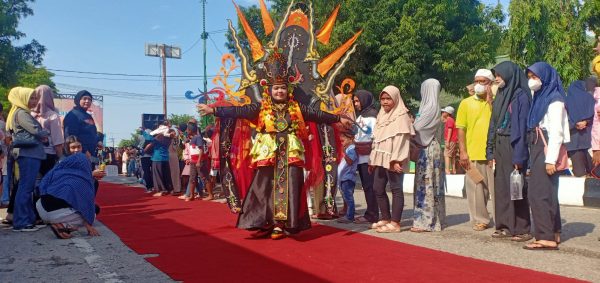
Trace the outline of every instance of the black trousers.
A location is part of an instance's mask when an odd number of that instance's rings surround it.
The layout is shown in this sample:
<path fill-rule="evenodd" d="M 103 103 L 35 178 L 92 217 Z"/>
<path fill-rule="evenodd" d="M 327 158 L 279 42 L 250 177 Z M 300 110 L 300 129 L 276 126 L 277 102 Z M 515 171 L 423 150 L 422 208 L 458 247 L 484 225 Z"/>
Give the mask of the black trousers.
<path fill-rule="evenodd" d="M 547 175 L 543 141 L 534 134 L 531 136 L 532 142 L 530 153 L 531 160 L 530 165 L 531 174 L 529 182 L 528 198 L 534 225 L 534 237 L 539 240 L 555 241 L 554 233 L 559 233 L 562 227 L 558 197 L 558 189 L 559 175 L 555 174 L 551 176 Z"/>
<path fill-rule="evenodd" d="M 368 169 L 368 163 L 364 163 L 362 164 L 358 164 L 358 170 L 367 205 L 367 208 L 364 216 L 368 221 L 373 222 L 377 222 L 379 219 L 379 208 L 376 196 L 373 188 L 374 178 L 373 174 L 369 174 Z"/>
<path fill-rule="evenodd" d="M 374 179 L 373 187 L 381 214 L 381 220 L 388 221 L 400 222 L 401 220 L 404 205 L 403 184 L 404 173 L 398 173 L 390 171 L 380 166 L 376 166 L 373 173 Z M 386 192 L 386 187 L 389 181 L 392 197 L 392 208 L 390 214 L 390 206 L 389 199 Z"/>
<path fill-rule="evenodd" d="M 497 135 L 496 139 L 494 155 L 496 159 L 496 164 L 494 176 L 495 200 L 495 217 L 494 221 L 496 230 L 507 230 L 513 235 L 518 235 L 530 233 L 531 223 L 530 218 L 529 205 L 527 197 L 528 186 L 526 181 L 523 190 L 523 200 L 511 200 L 510 191 L 510 176 L 514 169 L 514 165 L 512 160 L 513 154 L 513 149 L 510 142 L 510 136 L 503 136 Z M 519 172 L 525 177 L 527 161 Z"/>
<path fill-rule="evenodd" d="M 591 172 L 592 168 L 592 160 L 588 150 L 583 149 L 583 150 L 568 151 L 569 158 L 571 159 L 573 168 L 573 175 L 576 177 L 581 177 L 585 176 Z"/>
<path fill-rule="evenodd" d="M 55 154 L 46 154 L 46 159 L 44 160 L 42 160 L 40 168 L 40 173 L 42 176 L 42 177 L 46 175 L 46 173 L 50 171 L 54 167 L 58 160 L 58 156 Z"/>
<path fill-rule="evenodd" d="M 146 185 L 146 190 L 152 190 L 154 187 L 153 177 L 152 168 L 152 164 L 151 157 L 142 157 L 141 160 L 141 165 L 143 173 L 143 178 Z"/>

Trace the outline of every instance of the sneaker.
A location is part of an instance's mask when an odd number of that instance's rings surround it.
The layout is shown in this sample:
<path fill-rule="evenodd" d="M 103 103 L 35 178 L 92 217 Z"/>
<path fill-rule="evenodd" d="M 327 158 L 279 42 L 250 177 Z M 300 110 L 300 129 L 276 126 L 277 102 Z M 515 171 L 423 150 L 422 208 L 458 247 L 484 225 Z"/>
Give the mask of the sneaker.
<path fill-rule="evenodd" d="M 34 225 L 29 225 L 22 228 L 14 228 L 13 226 L 13 231 L 16 232 L 34 232 L 40 230 Z"/>

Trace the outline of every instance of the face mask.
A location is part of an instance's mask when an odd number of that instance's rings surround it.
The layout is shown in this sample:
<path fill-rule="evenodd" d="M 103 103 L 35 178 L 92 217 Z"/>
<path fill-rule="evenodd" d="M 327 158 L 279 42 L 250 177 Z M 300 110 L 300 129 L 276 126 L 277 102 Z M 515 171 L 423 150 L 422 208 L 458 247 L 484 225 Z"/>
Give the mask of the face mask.
<path fill-rule="evenodd" d="M 481 84 L 476 84 L 474 88 L 475 93 L 477 94 L 481 94 L 485 93 L 485 86 Z"/>
<path fill-rule="evenodd" d="M 542 85 L 542 82 L 540 80 L 536 79 L 529 79 L 528 84 L 529 88 L 533 91 L 535 92 L 541 89 Z"/>
<path fill-rule="evenodd" d="M 498 85 L 497 85 L 499 89 L 501 89 L 505 87 L 506 85 L 505 81 L 502 80 Z"/>

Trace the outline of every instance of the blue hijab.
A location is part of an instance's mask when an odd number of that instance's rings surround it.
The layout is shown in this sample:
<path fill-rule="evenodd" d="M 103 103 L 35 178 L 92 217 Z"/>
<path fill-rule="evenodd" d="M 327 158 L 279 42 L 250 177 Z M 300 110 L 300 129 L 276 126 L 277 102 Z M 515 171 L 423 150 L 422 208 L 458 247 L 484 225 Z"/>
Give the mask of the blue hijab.
<path fill-rule="evenodd" d="M 566 98 L 566 105 L 568 113 L 570 124 L 574 124 L 584 120 L 590 119 L 594 117 L 595 100 L 592 94 L 588 93 L 586 89 L 586 86 L 584 81 L 579 80 L 574 82 L 569 86 L 568 90 L 568 94 Z"/>
<path fill-rule="evenodd" d="M 542 85 L 541 89 L 535 92 L 533 98 L 533 102 L 530 111 L 528 121 L 528 128 L 532 129 L 538 126 L 539 122 L 542 120 L 546 113 L 550 104 L 556 101 L 565 102 L 565 94 L 560 77 L 556 70 L 546 62 L 537 62 L 529 67 L 527 70 L 531 72 L 541 79 Z"/>
<path fill-rule="evenodd" d="M 93 224 L 95 217 L 95 192 L 90 163 L 86 156 L 82 153 L 78 153 L 66 157 L 44 176 L 39 185 L 41 195 L 50 195 L 63 200 L 69 204 L 73 209 L 80 213 L 87 223 Z"/>

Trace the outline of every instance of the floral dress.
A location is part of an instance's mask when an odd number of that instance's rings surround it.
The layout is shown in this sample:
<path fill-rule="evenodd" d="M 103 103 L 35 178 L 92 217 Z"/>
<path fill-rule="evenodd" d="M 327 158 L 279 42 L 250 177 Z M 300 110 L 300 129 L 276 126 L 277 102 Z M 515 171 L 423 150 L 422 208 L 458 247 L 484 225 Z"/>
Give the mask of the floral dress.
<path fill-rule="evenodd" d="M 416 166 L 416 170 L 414 186 L 414 206 L 413 227 L 419 229 L 430 231 L 441 231 L 445 226 L 445 195 L 446 181 L 444 163 L 444 159 L 440 145 L 435 138 L 428 147 L 420 149 L 419 156 Z"/>

